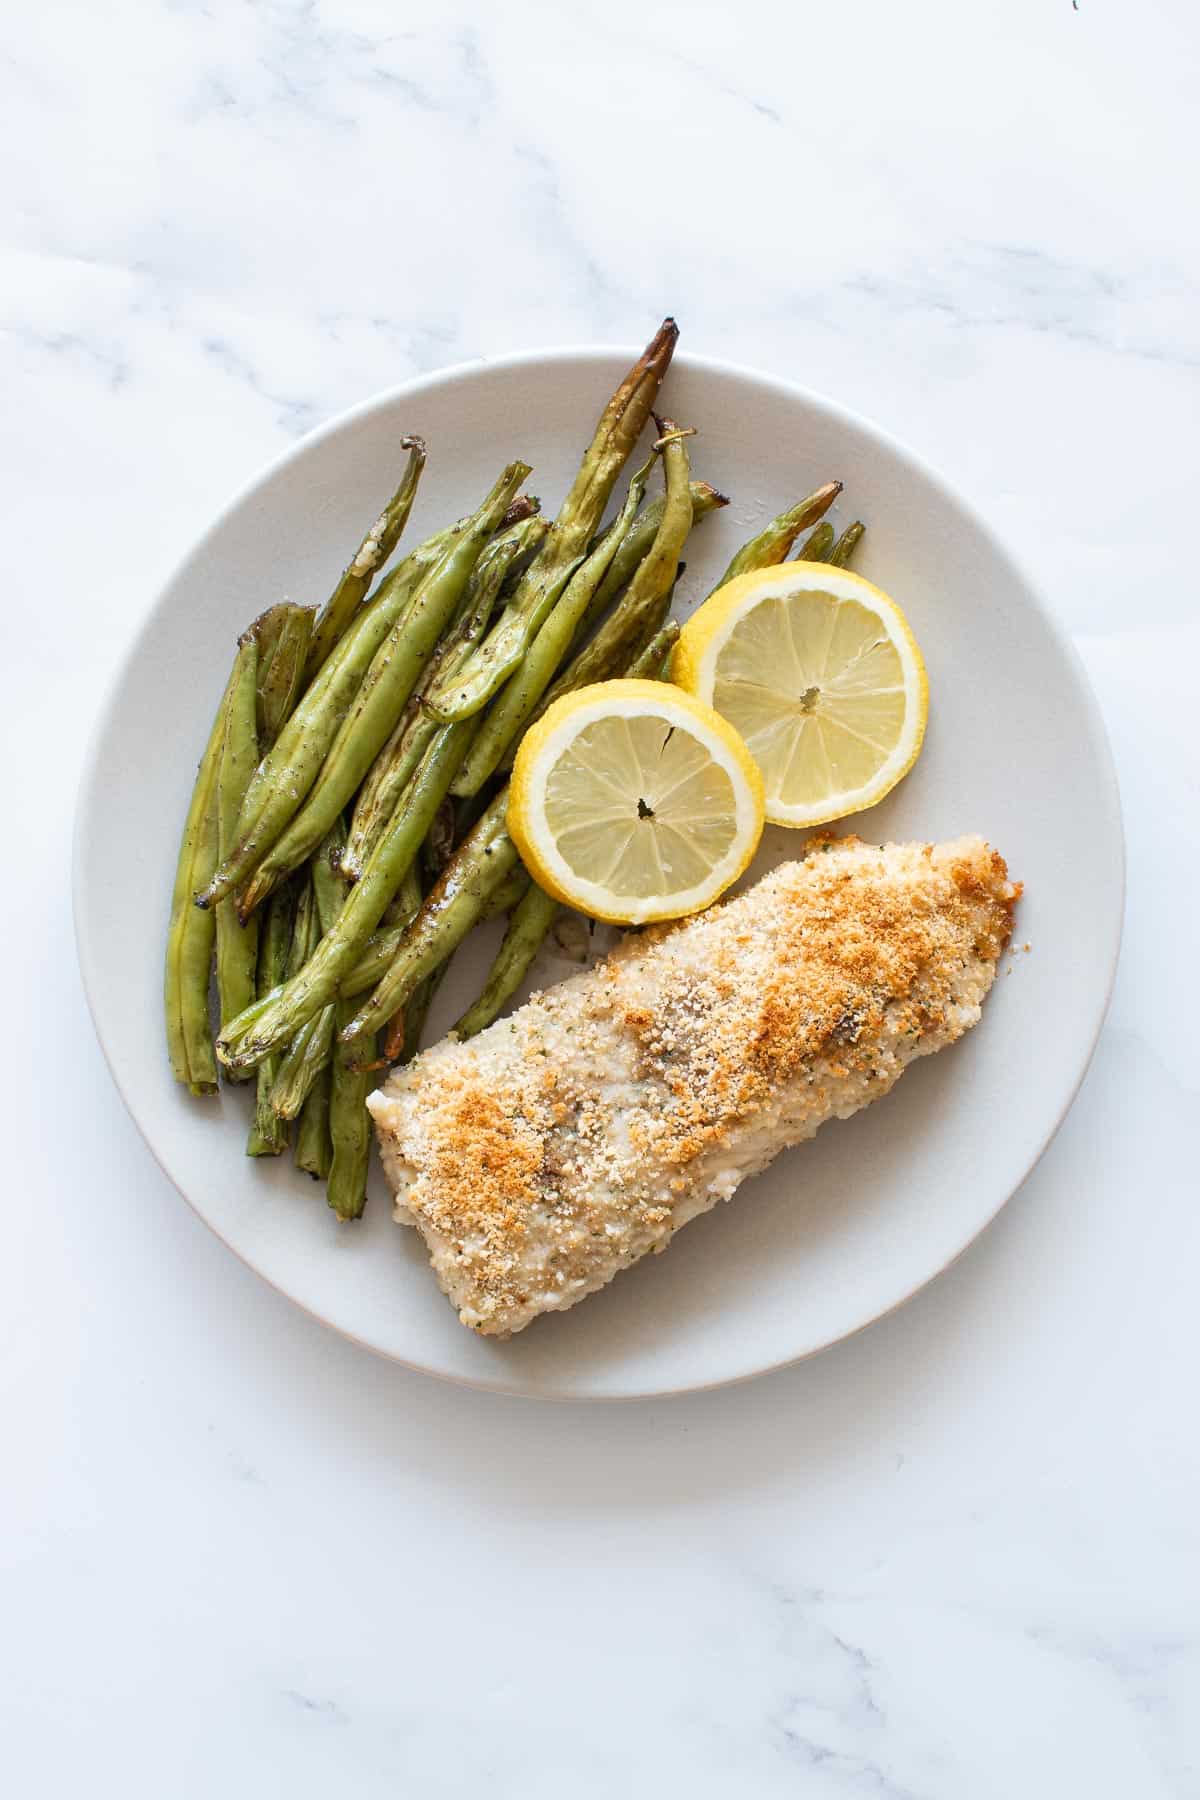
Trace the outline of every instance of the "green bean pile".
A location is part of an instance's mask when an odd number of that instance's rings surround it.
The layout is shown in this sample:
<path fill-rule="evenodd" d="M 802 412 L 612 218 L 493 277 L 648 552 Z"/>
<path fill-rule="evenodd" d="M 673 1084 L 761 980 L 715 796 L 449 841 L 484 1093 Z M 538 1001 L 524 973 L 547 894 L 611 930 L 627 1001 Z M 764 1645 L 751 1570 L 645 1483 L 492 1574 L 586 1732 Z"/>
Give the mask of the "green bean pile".
<path fill-rule="evenodd" d="M 552 522 L 522 490 L 531 466 L 510 462 L 474 513 L 434 534 L 380 577 L 406 526 L 427 457 L 421 438 L 405 437 L 405 474 L 322 608 L 275 605 L 243 632 L 196 778 L 177 862 L 166 950 L 164 1005 L 173 1075 L 195 1095 L 216 1094 L 219 1079 L 255 1082 L 248 1155 L 279 1156 L 292 1141 L 296 1165 L 326 1183 L 329 1205 L 340 1220 L 360 1218 L 365 1204 L 370 1134 L 365 1099 L 378 1070 L 416 1054 L 426 1010 L 456 948 L 482 919 L 507 914 L 505 937 L 481 991 L 454 1027 L 461 1037 L 483 1030 L 513 997 L 562 910 L 525 873 L 507 829 L 507 772 L 524 731 L 558 695 L 616 675 L 663 679 L 678 630 L 668 615 L 688 533 L 727 498 L 690 472 L 689 430 L 654 411 L 679 332 L 667 318 L 608 402 L 569 493 Z M 838 540 L 822 517 L 841 489 L 832 481 L 781 515 L 740 550 L 722 579 L 785 560 L 801 532 L 814 526 L 801 555 L 845 564 L 863 532 L 856 522 Z M 611 525 L 600 525 L 622 468 L 651 418 L 657 437 Z M 662 463 L 664 493 L 643 504 L 655 464 Z M 218 1030 L 210 1017 L 214 967 Z"/>

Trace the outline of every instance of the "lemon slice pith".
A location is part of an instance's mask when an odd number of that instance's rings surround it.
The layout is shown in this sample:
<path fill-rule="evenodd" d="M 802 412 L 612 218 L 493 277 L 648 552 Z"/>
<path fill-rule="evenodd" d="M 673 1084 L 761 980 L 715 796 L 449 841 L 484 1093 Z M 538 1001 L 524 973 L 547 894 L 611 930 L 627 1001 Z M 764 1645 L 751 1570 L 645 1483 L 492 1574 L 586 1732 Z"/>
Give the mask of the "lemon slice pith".
<path fill-rule="evenodd" d="M 713 710 L 666 683 L 629 679 L 599 683 L 561 697 L 524 736 L 513 764 L 507 827 L 530 873 L 551 895 L 599 919 L 633 924 L 684 916 L 708 906 L 743 873 L 757 847 L 764 820 L 762 776 L 733 728 Z"/>
<path fill-rule="evenodd" d="M 671 677 L 686 691 L 709 704 L 734 725 L 764 774 L 767 819 L 798 828 L 828 822 L 878 803 L 913 766 L 921 747 L 928 710 L 927 679 L 919 647 L 900 608 L 882 591 L 848 570 L 796 561 L 737 577 L 719 590 L 685 623 L 672 660 Z"/>

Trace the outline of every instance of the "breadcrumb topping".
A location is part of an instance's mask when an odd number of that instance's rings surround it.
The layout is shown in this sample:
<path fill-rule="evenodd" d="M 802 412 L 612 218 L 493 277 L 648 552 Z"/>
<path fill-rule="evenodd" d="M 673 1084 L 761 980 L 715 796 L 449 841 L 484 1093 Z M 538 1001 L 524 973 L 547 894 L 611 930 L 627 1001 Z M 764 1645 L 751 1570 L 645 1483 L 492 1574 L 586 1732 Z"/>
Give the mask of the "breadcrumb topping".
<path fill-rule="evenodd" d="M 870 846 L 853 837 L 810 840 L 803 861 L 782 865 L 746 892 L 692 919 L 630 935 L 606 961 L 541 994 L 467 1043 L 448 1039 L 395 1073 L 370 1102 L 398 1216 L 422 1231 L 438 1278 L 464 1323 L 488 1335 L 509 1335 L 545 1311 L 569 1307 L 649 1251 L 664 1249 L 675 1231 L 832 1116 L 846 1117 L 891 1087 L 909 1061 L 954 1041 L 978 1019 L 1020 895 L 1001 857 L 977 837 L 946 844 Z"/>

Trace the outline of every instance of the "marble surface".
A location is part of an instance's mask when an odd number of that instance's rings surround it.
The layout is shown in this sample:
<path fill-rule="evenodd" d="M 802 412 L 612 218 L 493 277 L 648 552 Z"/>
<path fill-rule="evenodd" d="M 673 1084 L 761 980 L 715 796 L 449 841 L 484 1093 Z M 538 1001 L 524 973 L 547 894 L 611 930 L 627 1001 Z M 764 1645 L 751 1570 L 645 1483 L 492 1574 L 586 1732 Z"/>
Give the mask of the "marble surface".
<path fill-rule="evenodd" d="M 1199 28 L 1185 0 L 1117 0 L 799 4 L 389 4 L 386 0 L 53 0 L 4 12 L 0 69 L 3 578 L 9 606 L 4 714 L 10 1024 L 3 1050 L 9 1195 L 0 1276 L 0 1734 L 13 1793 L 129 1795 L 640 1795 L 1155 1800 L 1200 1793 L 1196 1265 L 1200 1240 L 1191 904 L 1200 875 L 1194 711 L 1200 632 L 1190 571 L 1200 336 L 1194 189 Z M 876 417 L 944 470 L 1024 554 L 1084 654 L 1110 723 L 1127 813 L 1131 873 L 1125 952 L 1111 1017 L 1080 1099 L 1035 1174 L 973 1251 L 903 1312 L 811 1363 L 734 1390 L 621 1408 L 531 1405 L 446 1388 L 375 1360 L 310 1322 L 232 1260 L 160 1177 L 108 1083 L 74 970 L 67 888 L 74 782 L 99 690 L 158 583 L 210 515 L 265 459 L 336 410 L 417 370 L 539 343 L 637 340 L 670 307 L 691 347 L 789 374 Z"/>

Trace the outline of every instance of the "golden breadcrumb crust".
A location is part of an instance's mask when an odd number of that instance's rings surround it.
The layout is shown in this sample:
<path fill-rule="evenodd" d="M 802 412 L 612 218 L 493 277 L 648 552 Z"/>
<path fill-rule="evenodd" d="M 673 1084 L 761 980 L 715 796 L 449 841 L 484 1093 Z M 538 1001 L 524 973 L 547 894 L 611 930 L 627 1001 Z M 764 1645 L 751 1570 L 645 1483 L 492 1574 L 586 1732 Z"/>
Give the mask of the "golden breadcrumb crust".
<path fill-rule="evenodd" d="M 782 865 L 746 892 L 693 919 L 631 935 L 605 962 L 543 993 L 466 1044 L 447 1039 L 394 1075 L 370 1102 L 399 1217 L 421 1229 L 443 1287 L 466 1323 L 487 1334 L 508 1335 L 542 1312 L 569 1307 L 650 1249 L 662 1249 L 681 1224 L 731 1194 L 742 1179 L 833 1116 L 845 1117 L 890 1087 L 910 1060 L 953 1041 L 975 1022 L 1011 927 L 1016 888 L 1001 857 L 977 837 L 942 845 L 874 846 L 828 835 L 810 841 L 803 861 Z"/>

